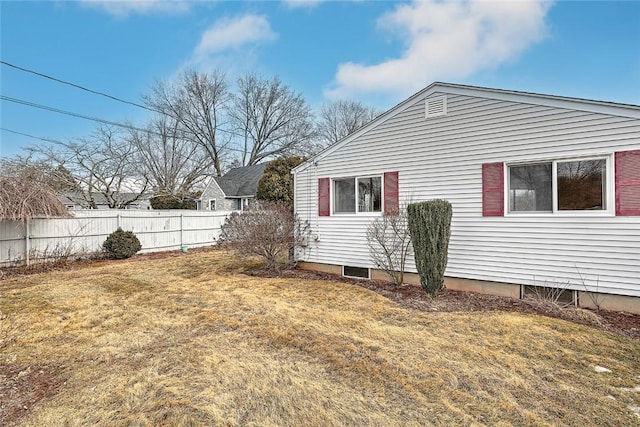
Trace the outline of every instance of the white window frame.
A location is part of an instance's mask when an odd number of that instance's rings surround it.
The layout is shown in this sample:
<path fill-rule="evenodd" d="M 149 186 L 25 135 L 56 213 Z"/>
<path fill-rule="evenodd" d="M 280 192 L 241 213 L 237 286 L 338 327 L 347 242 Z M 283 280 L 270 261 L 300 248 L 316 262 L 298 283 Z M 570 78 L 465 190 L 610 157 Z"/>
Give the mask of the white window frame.
<path fill-rule="evenodd" d="M 362 267 L 350 266 L 343 265 L 341 266 L 342 272 L 342 276 L 344 277 L 361 280 L 371 280 L 371 268 L 366 267 Z M 367 271 L 367 277 L 354 276 L 345 274 L 345 268 L 359 268 L 366 269 Z"/>
<path fill-rule="evenodd" d="M 214 199 L 210 199 L 209 202 L 209 210 L 212 211 L 216 211 L 216 200 Z"/>
<path fill-rule="evenodd" d="M 592 155 L 583 157 L 563 157 L 545 158 L 516 162 L 505 163 L 504 168 L 504 208 L 505 216 L 585 216 L 613 216 L 615 213 L 615 187 L 613 165 L 613 154 Z M 558 204 L 557 171 L 557 164 L 561 163 L 577 161 L 589 161 L 591 160 L 605 160 L 605 200 L 606 209 L 600 210 L 558 210 Z M 513 166 L 522 166 L 540 164 L 543 163 L 552 163 L 552 211 L 510 211 L 510 172 L 509 168 Z"/>
<path fill-rule="evenodd" d="M 373 174 L 367 175 L 350 176 L 331 178 L 330 185 L 330 203 L 331 215 L 360 216 L 381 216 L 384 211 L 384 178 L 383 174 Z M 358 179 L 366 179 L 369 178 L 380 178 L 380 187 L 381 207 L 380 211 L 359 211 L 358 200 L 359 200 L 358 187 Z M 347 180 L 348 179 L 353 179 L 355 186 L 354 196 L 355 198 L 355 212 L 335 212 L 335 202 L 334 198 L 335 194 L 334 187 L 335 189 L 335 181 Z"/>

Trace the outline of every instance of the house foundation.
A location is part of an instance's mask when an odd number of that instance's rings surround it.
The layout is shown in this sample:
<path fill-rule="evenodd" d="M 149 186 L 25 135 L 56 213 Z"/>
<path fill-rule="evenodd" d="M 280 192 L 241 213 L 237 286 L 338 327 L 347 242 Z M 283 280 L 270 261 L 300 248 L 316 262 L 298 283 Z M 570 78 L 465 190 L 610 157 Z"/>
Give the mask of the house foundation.
<path fill-rule="evenodd" d="M 584 308 L 616 311 L 640 314 L 640 298 L 638 297 L 592 292 L 577 291 L 577 306 Z M 500 296 L 518 299 L 522 298 L 524 285 L 468 279 L 445 277 L 445 288 L 453 290 Z M 341 276 L 343 269 L 341 265 L 317 263 L 313 262 L 299 262 L 297 267 L 301 269 L 333 274 Z M 407 272 L 404 276 L 404 283 L 414 285 L 420 285 L 419 274 Z M 370 280 L 388 280 L 386 272 L 376 269 L 370 269 Z"/>

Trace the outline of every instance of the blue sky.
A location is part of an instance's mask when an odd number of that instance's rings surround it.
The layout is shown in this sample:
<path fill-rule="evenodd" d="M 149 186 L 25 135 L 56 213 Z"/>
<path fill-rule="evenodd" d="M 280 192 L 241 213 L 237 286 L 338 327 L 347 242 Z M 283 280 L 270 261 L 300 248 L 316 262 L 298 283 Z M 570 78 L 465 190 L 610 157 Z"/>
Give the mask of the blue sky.
<path fill-rule="evenodd" d="M 224 70 L 231 81 L 244 72 L 253 71 L 267 77 L 279 75 L 283 82 L 302 94 L 315 109 L 327 101 L 342 98 L 354 99 L 385 110 L 434 81 L 441 81 L 627 103 L 640 105 L 640 1 L 589 1 L 531 2 L 483 1 L 433 1 L 399 2 L 369 1 L 278 1 L 263 2 L 199 1 L 1 1 L 1 60 L 137 103 L 156 79 L 170 79 L 185 68 Z M 0 64 L 1 94 L 5 96 L 112 121 L 129 121 L 142 126 L 148 114 L 145 110 L 103 98 Z M 0 126 L 14 131 L 64 141 L 89 135 L 96 123 L 1 100 Z M 22 147 L 43 142 L 0 130 L 0 156 L 14 156 Z"/>

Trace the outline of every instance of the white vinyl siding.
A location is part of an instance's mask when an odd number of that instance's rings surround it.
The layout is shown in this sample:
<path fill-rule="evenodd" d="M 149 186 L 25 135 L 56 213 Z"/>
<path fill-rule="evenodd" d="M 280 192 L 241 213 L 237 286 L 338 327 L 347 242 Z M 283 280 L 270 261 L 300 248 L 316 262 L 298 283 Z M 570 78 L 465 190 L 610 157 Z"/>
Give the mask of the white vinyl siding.
<path fill-rule="evenodd" d="M 400 203 L 441 198 L 449 200 L 453 207 L 452 233 L 446 276 L 520 284 L 569 283 L 573 289 L 584 290 L 578 270 L 589 286 L 598 286 L 601 292 L 640 296 L 640 216 L 615 217 L 611 210 L 597 215 L 585 215 L 581 212 L 559 212 L 553 215 L 509 215 L 505 217 L 482 217 L 482 164 L 496 162 L 515 163 L 538 162 L 542 159 L 585 158 L 608 158 L 615 152 L 640 148 L 640 120 L 632 118 L 503 100 L 447 94 L 447 115 L 425 119 L 425 99 L 416 99 L 402 111 L 317 160 L 317 166 L 312 165 L 296 173 L 296 212 L 320 238 L 310 243 L 301 259 L 318 263 L 371 267 L 365 234 L 371 218 L 356 216 L 317 217 L 317 178 L 376 174 L 382 169 L 399 171 Z M 408 270 L 415 271 L 412 253 L 408 260 Z"/>

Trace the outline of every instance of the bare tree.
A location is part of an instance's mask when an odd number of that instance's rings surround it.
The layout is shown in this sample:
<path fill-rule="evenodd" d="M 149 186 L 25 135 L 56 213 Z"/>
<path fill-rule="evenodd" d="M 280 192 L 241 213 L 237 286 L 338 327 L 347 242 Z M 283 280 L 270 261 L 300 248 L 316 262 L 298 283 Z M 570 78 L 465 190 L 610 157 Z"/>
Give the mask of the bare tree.
<path fill-rule="evenodd" d="M 187 194 L 192 190 L 194 185 L 203 179 L 205 173 L 211 168 L 213 161 L 201 145 L 186 137 L 184 129 L 178 120 L 168 116 L 158 115 L 149 122 L 146 132 L 134 130 L 131 134 L 131 142 L 136 146 L 141 166 L 145 171 L 156 194 L 167 195 Z"/>
<path fill-rule="evenodd" d="M 381 113 L 373 107 L 367 107 L 358 101 L 346 100 L 341 100 L 323 105 L 320 112 L 320 116 L 318 126 L 318 132 L 324 146 L 332 144 L 352 133 L 373 119 Z"/>
<path fill-rule="evenodd" d="M 54 188 L 56 184 L 52 180 L 50 170 L 42 164 L 15 160 L 1 159 L 0 164 L 0 219 L 23 221 L 38 215 L 62 217 L 70 216 L 67 209 L 59 200 Z"/>
<path fill-rule="evenodd" d="M 238 80 L 238 93 L 235 95 L 230 114 L 240 139 L 240 148 L 242 152 L 242 165 L 254 165 L 266 159 L 285 154 L 296 154 L 301 152 L 304 145 L 313 138 L 314 134 L 312 112 L 301 94 L 295 92 L 285 85 L 276 77 L 270 80 L 261 78 L 253 74 L 248 74 Z"/>
<path fill-rule="evenodd" d="M 149 180 L 142 173 L 137 162 L 138 153 L 135 145 L 130 143 L 120 131 L 108 126 L 102 125 L 89 137 L 76 141 L 64 143 L 60 142 L 45 146 L 32 147 L 27 149 L 52 167 L 62 166 L 72 174 L 77 183 L 77 192 L 91 208 L 97 208 L 98 202 L 96 195 L 101 195 L 108 207 L 117 209 L 124 208 L 140 199 L 146 191 L 149 185 Z"/>
<path fill-rule="evenodd" d="M 176 120 L 185 129 L 185 136 L 200 145 L 208 154 L 218 176 L 222 175 L 222 164 L 225 156 L 229 137 L 221 138 L 219 132 L 222 125 L 222 119 L 230 97 L 229 87 L 224 74 L 218 71 L 208 74 L 190 70 L 184 72 L 175 82 L 157 81 L 153 87 L 150 94 L 144 97 L 146 105 Z"/>

